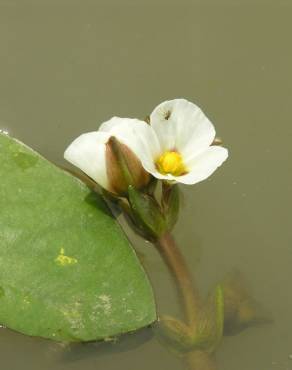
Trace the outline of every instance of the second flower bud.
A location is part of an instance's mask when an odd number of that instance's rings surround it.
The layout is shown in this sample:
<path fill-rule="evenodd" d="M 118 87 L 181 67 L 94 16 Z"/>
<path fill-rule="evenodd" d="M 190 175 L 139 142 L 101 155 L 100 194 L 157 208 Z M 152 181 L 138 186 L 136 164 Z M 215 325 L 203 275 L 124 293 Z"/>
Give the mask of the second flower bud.
<path fill-rule="evenodd" d="M 116 137 L 111 136 L 106 144 L 105 156 L 106 160 L 106 169 L 108 180 L 108 190 L 113 193 L 120 195 L 126 194 L 130 185 L 137 189 L 140 189 L 147 186 L 150 180 L 150 176 L 148 172 L 146 172 L 142 166 L 141 162 L 131 149 L 127 146 L 119 141 Z"/>

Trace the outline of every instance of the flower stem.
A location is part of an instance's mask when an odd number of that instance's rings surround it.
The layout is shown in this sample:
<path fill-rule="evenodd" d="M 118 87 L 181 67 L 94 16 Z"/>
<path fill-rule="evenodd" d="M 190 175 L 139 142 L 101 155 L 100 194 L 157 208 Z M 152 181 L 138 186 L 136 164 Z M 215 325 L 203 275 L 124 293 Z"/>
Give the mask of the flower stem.
<path fill-rule="evenodd" d="M 192 280 L 192 278 L 185 261 L 180 251 L 177 247 L 175 241 L 170 233 L 166 233 L 160 237 L 156 244 L 156 247 L 162 257 L 165 261 L 170 271 L 173 276 L 177 286 L 178 293 L 181 297 L 186 318 L 188 324 L 191 329 L 195 329 L 198 317 L 199 311 L 201 307 L 201 299 L 198 290 Z"/>
<path fill-rule="evenodd" d="M 173 238 L 170 233 L 166 233 L 160 237 L 156 243 L 156 247 L 162 257 L 166 263 L 176 283 L 178 292 L 182 299 L 184 311 L 189 328 L 191 332 L 195 332 L 198 323 L 200 310 L 202 309 L 202 303 L 198 289 L 193 281 L 192 277 L 185 261 Z M 214 356 L 202 350 L 193 350 L 187 354 L 185 359 L 189 370 L 216 370 L 217 367 Z"/>

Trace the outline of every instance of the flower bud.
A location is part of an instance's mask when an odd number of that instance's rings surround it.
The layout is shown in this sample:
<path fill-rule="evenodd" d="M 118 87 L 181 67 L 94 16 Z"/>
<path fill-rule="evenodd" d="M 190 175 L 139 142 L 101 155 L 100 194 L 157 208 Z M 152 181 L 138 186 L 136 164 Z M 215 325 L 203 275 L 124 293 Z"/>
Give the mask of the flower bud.
<path fill-rule="evenodd" d="M 166 221 L 161 209 L 160 205 L 155 198 L 148 194 L 137 191 L 133 186 L 129 186 L 128 191 L 128 197 L 130 208 L 129 216 L 130 216 L 132 222 L 136 227 L 136 231 L 139 232 L 145 239 L 153 241 L 158 239 L 167 229 Z"/>
<path fill-rule="evenodd" d="M 108 121 L 104 122 L 97 131 L 85 133 L 76 138 L 67 148 L 64 154 L 64 158 L 69 162 L 78 168 L 96 183 L 113 196 L 122 196 L 126 194 L 129 185 L 139 189 L 147 185 L 150 180 L 151 175 L 143 169 L 140 158 L 147 149 L 139 139 L 138 132 L 144 133 L 145 127 L 150 130 L 149 126 L 145 122 L 134 119 L 114 117 Z"/>
<path fill-rule="evenodd" d="M 130 185 L 137 189 L 140 189 L 146 186 L 150 180 L 150 176 L 148 172 L 146 172 L 142 166 L 141 162 L 131 149 L 119 141 L 116 137 L 111 136 L 106 144 L 105 155 L 106 165 L 106 169 L 108 180 L 108 190 L 115 194 L 122 195 L 127 193 L 128 188 Z"/>

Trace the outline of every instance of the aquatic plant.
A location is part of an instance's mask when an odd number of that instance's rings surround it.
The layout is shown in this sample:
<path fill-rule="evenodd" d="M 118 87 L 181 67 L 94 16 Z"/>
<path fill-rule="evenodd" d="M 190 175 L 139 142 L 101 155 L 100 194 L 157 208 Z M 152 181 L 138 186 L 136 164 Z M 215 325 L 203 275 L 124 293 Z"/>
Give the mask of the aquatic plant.
<path fill-rule="evenodd" d="M 103 193 L 108 202 L 114 202 L 124 213 L 131 226 L 141 235 L 152 242 L 159 252 L 174 278 L 185 315 L 185 321 L 161 314 L 158 323 L 153 327 L 158 337 L 172 352 L 186 360 L 188 368 L 199 370 L 211 370 L 216 369 L 215 353 L 224 335 L 235 334 L 250 326 L 269 322 L 269 318 L 262 313 L 249 294 L 241 275 L 233 273 L 211 291 L 207 299 L 202 298 L 185 261 L 170 232 L 177 222 L 180 206 L 178 183 L 193 185 L 208 178 L 228 157 L 228 150 L 222 146 L 222 141 L 215 137 L 215 127 L 198 106 L 184 99 L 176 99 L 163 102 L 155 108 L 145 121 L 115 117 L 102 124 L 98 131 L 81 135 L 66 149 L 65 158 L 75 165 L 105 189 Z"/>
<path fill-rule="evenodd" d="M 11 138 L 5 133 L 0 133 L 0 153 L 3 159 L 0 171 L 2 175 L 0 216 L 3 254 L 1 259 L 0 322 L 25 334 L 41 336 L 60 341 L 88 341 L 111 338 L 153 324 L 153 329 L 160 341 L 176 355 L 182 358 L 191 370 L 212 370 L 217 368 L 215 355 L 224 335 L 234 335 L 248 327 L 271 322 L 270 318 L 251 295 L 240 272 L 234 271 L 210 290 L 207 298 L 202 297 L 185 260 L 171 233 L 179 217 L 180 205 L 180 184 L 193 185 L 208 178 L 228 157 L 228 151 L 217 137 L 214 126 L 198 106 L 184 99 L 175 99 L 159 104 L 145 120 L 114 117 L 102 124 L 97 131 L 82 134 L 69 145 L 64 154 L 65 159 L 81 170 L 82 174 L 69 170 L 83 182 L 56 167 L 18 141 Z M 119 209 L 136 232 L 155 246 L 173 276 L 184 314 L 184 320 L 160 313 L 157 321 L 155 303 L 149 281 L 131 248 L 103 200 L 112 209 Z M 17 264 L 17 272 L 11 277 L 11 273 Z M 46 213 L 40 218 L 40 210 Z M 97 185 L 101 187 L 101 197 Z"/>
<path fill-rule="evenodd" d="M 101 125 L 99 131 L 83 134 L 73 141 L 65 152 L 65 158 L 102 186 L 107 191 L 103 193 L 110 202 L 118 204 L 135 230 L 146 239 L 152 241 L 169 267 L 175 279 L 182 300 L 186 318 L 186 324 L 174 318 L 161 316 L 155 332 L 177 353 L 184 353 L 195 367 L 213 363 L 213 353 L 217 347 L 223 334 L 224 316 L 224 301 L 222 289 L 220 285 L 207 303 L 203 302 L 196 288 L 183 258 L 170 233 L 178 218 L 180 206 L 178 183 L 195 184 L 208 178 L 228 157 L 228 150 L 219 145 L 216 139 L 214 126 L 198 106 L 184 99 L 176 99 L 161 103 L 153 111 L 145 122 L 140 120 L 114 117 Z"/>

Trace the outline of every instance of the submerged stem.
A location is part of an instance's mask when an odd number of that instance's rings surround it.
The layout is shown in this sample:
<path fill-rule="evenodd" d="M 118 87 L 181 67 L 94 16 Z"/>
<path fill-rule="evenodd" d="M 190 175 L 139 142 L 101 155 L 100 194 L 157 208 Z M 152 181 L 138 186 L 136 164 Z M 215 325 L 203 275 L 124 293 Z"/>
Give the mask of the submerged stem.
<path fill-rule="evenodd" d="M 201 307 L 201 301 L 199 293 L 193 281 L 185 261 L 173 238 L 170 233 L 166 233 L 160 237 L 156 244 L 157 249 L 167 264 L 170 271 L 173 276 L 177 286 L 178 292 L 182 299 L 185 315 L 190 329 L 194 329 L 196 325 L 199 311 Z"/>
<path fill-rule="evenodd" d="M 195 332 L 199 321 L 199 315 L 202 308 L 202 303 L 198 289 L 195 284 L 185 261 L 173 238 L 170 233 L 165 233 L 156 243 L 156 247 L 162 257 L 166 263 L 174 279 L 177 286 L 178 293 L 181 297 L 183 303 L 183 307 L 188 326 L 191 332 Z M 192 370 L 216 370 L 217 368 L 214 356 L 205 351 L 197 349 L 187 353 L 185 360 L 186 360 L 188 368 Z"/>
<path fill-rule="evenodd" d="M 217 367 L 216 362 L 214 356 L 213 356 L 208 353 L 204 351 L 197 350 L 192 352 L 188 353 L 186 360 L 188 368 L 191 370 L 217 370 Z"/>

